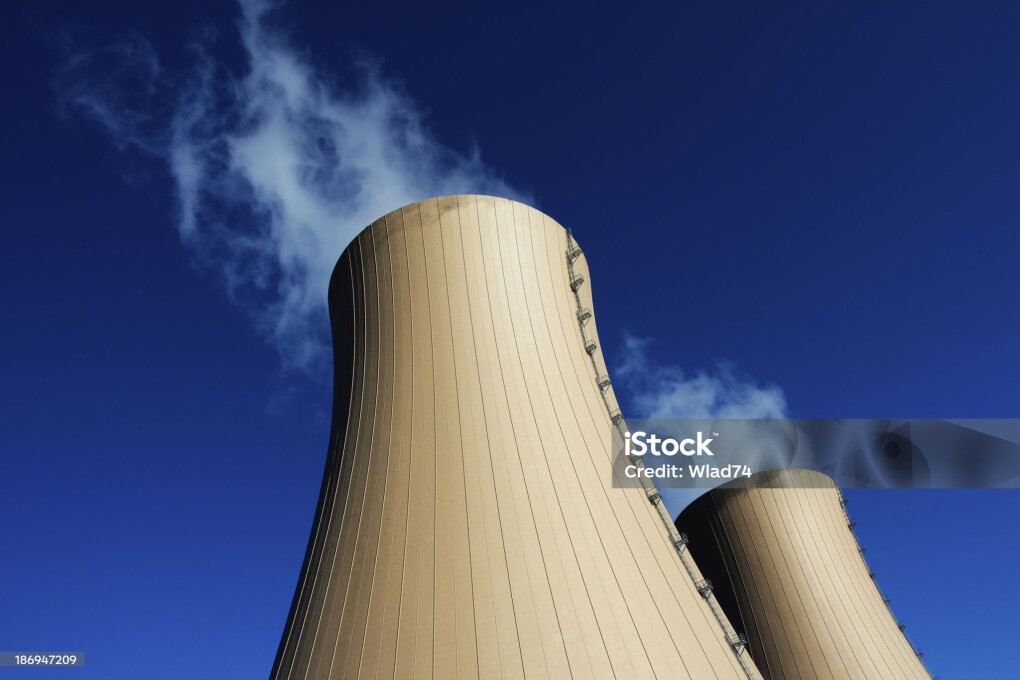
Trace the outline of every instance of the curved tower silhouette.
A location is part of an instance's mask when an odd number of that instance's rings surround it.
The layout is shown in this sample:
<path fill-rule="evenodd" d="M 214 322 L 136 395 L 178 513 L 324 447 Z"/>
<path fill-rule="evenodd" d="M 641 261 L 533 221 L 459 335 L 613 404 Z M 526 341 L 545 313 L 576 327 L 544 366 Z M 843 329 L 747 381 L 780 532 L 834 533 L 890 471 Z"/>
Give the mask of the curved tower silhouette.
<path fill-rule="evenodd" d="M 832 679 L 890 680 L 929 679 L 929 674 L 891 613 L 868 568 L 844 510 L 842 497 L 831 477 L 801 468 L 757 473 L 747 484 L 730 484 L 708 492 L 686 508 L 676 522 L 690 537 L 692 554 L 706 574 L 714 580 L 716 593 L 731 621 L 745 630 L 751 654 L 764 677 L 771 680 Z"/>
<path fill-rule="evenodd" d="M 484 196 L 449 196 L 408 205 L 374 222 L 350 244 L 335 267 L 329 291 L 334 344 L 335 386 L 331 442 L 309 547 L 272 673 L 274 680 L 317 678 L 732 678 L 759 677 L 686 556 L 655 494 L 639 488 L 613 488 L 610 433 L 620 420 L 595 333 L 586 260 L 564 229 L 544 214 L 517 202 Z"/>

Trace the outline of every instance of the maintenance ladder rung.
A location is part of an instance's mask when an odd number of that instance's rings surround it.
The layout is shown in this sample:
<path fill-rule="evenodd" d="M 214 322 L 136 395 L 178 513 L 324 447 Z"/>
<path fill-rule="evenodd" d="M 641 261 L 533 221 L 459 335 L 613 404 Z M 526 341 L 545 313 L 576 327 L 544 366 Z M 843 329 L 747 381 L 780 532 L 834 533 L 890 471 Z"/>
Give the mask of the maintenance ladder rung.
<path fill-rule="evenodd" d="M 748 643 L 745 633 L 737 634 L 736 638 L 730 641 L 731 646 L 736 652 L 741 648 L 746 647 Z"/>

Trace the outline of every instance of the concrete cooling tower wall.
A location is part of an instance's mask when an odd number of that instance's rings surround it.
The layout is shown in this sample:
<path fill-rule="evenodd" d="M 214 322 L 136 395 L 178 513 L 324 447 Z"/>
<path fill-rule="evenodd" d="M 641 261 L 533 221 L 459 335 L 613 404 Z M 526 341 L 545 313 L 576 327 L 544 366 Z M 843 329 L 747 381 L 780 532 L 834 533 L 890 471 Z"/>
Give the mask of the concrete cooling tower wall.
<path fill-rule="evenodd" d="M 897 624 L 862 557 L 844 509 L 841 494 L 830 477 L 809 470 L 784 470 L 756 474 L 751 481 L 756 488 L 718 488 L 702 496 L 682 512 L 677 522 L 690 539 L 691 552 L 706 575 L 714 582 L 716 595 L 736 627 L 745 630 L 751 653 L 763 676 L 770 680 L 831 679 L 891 680 L 926 679 L 931 677 Z"/>
<path fill-rule="evenodd" d="M 271 678 L 278 680 L 317 678 L 685 678 L 698 679 L 759 677 L 710 595 L 696 586 L 700 575 L 684 555 L 654 492 L 612 487 L 611 431 L 619 420 L 596 336 L 586 261 L 562 227 L 543 214 L 520 203 L 483 196 L 454 196 L 420 202 L 390 213 L 362 232 L 342 254 L 331 281 L 330 305 L 334 338 L 335 387 L 332 438 L 312 535 Z"/>

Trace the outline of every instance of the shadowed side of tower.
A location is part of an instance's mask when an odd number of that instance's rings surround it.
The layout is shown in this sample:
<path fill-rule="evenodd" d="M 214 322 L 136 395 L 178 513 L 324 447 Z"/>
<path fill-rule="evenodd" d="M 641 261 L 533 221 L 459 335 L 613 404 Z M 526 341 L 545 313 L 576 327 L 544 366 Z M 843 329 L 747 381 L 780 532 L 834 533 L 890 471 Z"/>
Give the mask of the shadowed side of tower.
<path fill-rule="evenodd" d="M 751 487 L 728 485 L 708 492 L 684 510 L 676 522 L 691 538 L 691 551 L 703 572 L 715 582 L 717 595 L 734 624 L 745 629 L 751 654 L 763 676 L 772 680 L 842 679 L 881 680 L 929 679 L 929 675 L 902 632 L 873 580 L 843 511 L 841 494 L 832 479 L 816 471 L 792 469 L 757 473 L 750 481 Z"/>
<path fill-rule="evenodd" d="M 613 488 L 611 456 L 612 388 L 599 378 L 606 372 L 592 318 L 579 318 L 578 307 L 591 308 L 589 273 L 582 254 L 568 263 L 568 235 L 554 220 L 520 203 L 486 196 L 450 196 L 409 205 L 374 222 L 345 250 L 334 272 L 329 295 L 336 358 L 332 439 L 309 547 L 271 677 L 276 680 L 315 678 L 745 678 L 723 632 L 685 572 L 657 513 L 642 490 Z"/>

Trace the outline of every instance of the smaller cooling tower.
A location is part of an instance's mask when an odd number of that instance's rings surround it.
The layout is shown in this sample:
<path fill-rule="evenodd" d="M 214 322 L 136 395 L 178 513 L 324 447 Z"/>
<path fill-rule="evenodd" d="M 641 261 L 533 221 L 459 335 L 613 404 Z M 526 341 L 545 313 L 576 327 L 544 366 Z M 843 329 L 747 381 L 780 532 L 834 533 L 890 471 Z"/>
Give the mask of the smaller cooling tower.
<path fill-rule="evenodd" d="M 784 470 L 759 473 L 752 478 L 753 488 L 730 484 L 703 495 L 681 514 L 676 524 L 689 536 L 692 555 L 705 575 L 714 582 L 716 596 L 736 628 L 745 630 L 751 654 L 764 677 L 770 680 L 832 679 L 891 680 L 924 679 L 931 677 L 894 619 L 865 562 L 843 507 L 843 499 L 833 480 L 821 473 L 805 470 Z"/>

